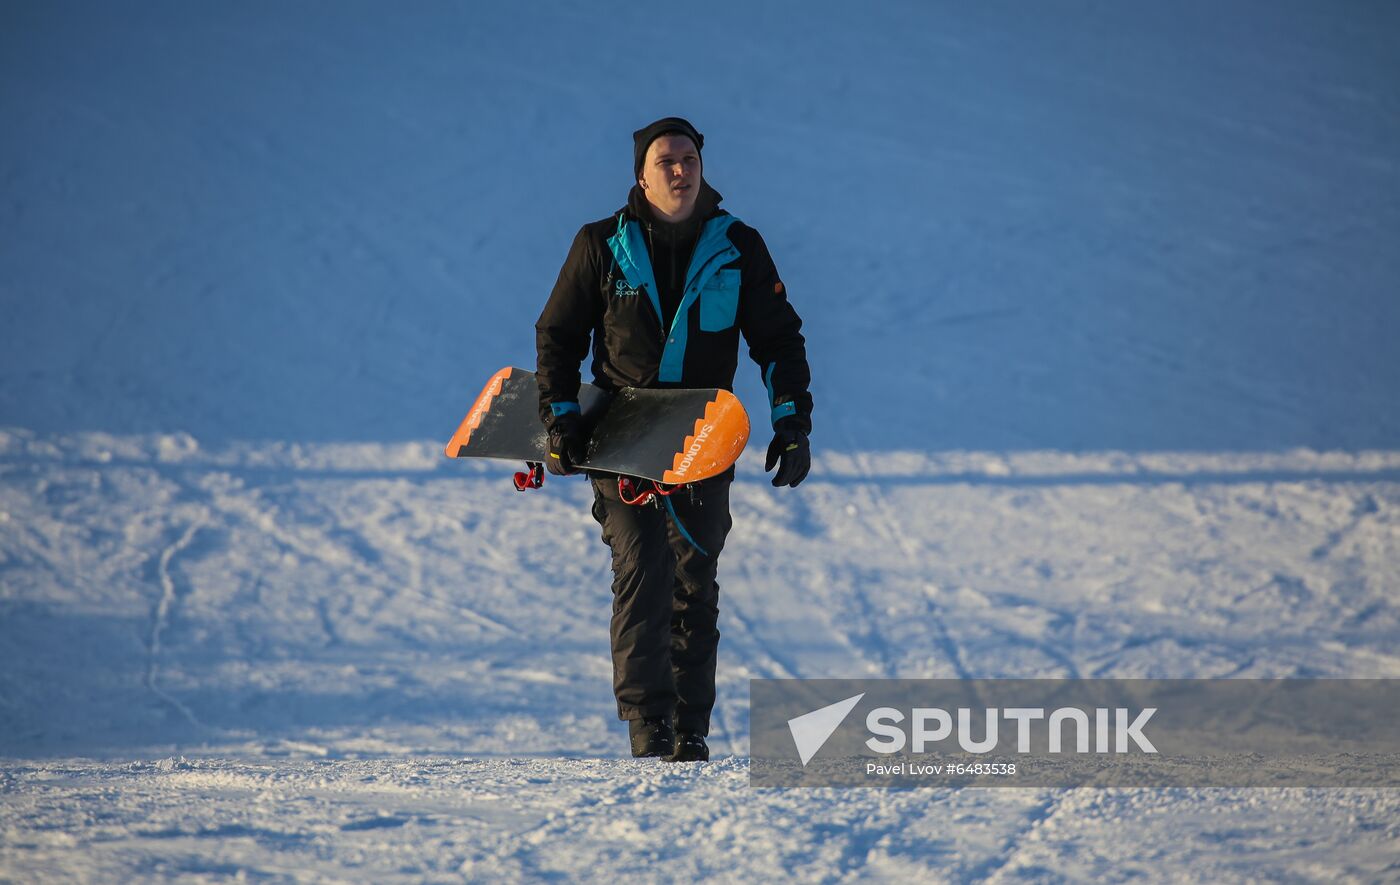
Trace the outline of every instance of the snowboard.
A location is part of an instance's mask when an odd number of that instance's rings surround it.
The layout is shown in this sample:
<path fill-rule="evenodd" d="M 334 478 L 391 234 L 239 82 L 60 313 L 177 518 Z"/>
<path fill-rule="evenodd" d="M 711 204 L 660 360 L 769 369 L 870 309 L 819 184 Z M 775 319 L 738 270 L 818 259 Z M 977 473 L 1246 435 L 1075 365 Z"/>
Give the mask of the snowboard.
<path fill-rule="evenodd" d="M 671 486 L 699 481 L 722 473 L 737 460 L 747 441 L 751 425 L 743 406 L 731 392 L 720 389 L 653 389 L 623 388 L 612 395 L 586 382 L 580 386 L 579 403 L 584 425 L 590 429 L 586 458 L 577 466 L 585 471 L 636 477 Z M 548 458 L 547 431 L 539 416 L 539 390 L 534 372 L 508 366 L 493 375 L 446 446 L 445 454 L 450 458 L 475 457 L 542 463 Z"/>

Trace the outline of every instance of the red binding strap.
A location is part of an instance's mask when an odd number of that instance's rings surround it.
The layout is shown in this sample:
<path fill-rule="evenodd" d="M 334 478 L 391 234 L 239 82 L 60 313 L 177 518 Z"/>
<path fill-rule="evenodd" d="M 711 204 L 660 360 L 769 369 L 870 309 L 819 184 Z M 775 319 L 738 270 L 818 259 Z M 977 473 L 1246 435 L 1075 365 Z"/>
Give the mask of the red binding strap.
<path fill-rule="evenodd" d="M 624 476 L 618 476 L 618 495 L 625 504 L 638 506 L 650 503 L 654 495 L 654 490 L 641 490 L 636 487 L 630 477 Z"/>
<path fill-rule="evenodd" d="M 527 470 L 523 472 L 516 472 L 513 477 L 514 485 L 517 491 L 522 491 L 541 488 L 544 482 L 544 468 L 542 463 L 534 462 L 527 462 L 526 466 Z"/>
<path fill-rule="evenodd" d="M 634 482 L 631 477 L 619 476 L 618 481 L 619 496 L 625 504 L 639 506 L 651 503 L 656 496 L 670 496 L 680 489 L 685 488 L 684 484 L 666 484 L 648 480 Z"/>

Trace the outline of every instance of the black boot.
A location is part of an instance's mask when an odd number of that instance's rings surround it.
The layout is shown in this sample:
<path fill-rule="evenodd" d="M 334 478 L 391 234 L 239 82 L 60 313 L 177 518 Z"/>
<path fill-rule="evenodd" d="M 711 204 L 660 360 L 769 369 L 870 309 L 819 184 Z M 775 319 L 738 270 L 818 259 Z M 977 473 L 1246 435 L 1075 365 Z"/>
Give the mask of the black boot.
<path fill-rule="evenodd" d="M 674 754 L 670 756 L 670 761 L 677 762 L 708 761 L 709 757 L 709 750 L 704 736 L 696 732 L 681 731 L 676 737 Z"/>
<path fill-rule="evenodd" d="M 675 747 L 675 733 L 668 717 L 650 717 L 645 719 L 629 720 L 629 733 L 633 757 L 671 757 Z"/>

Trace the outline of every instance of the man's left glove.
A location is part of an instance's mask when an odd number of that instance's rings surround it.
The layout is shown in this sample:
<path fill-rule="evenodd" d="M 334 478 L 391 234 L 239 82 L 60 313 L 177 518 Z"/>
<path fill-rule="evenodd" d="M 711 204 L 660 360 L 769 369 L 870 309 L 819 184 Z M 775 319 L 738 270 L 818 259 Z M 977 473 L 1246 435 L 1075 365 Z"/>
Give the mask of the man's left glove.
<path fill-rule="evenodd" d="M 577 465 L 585 459 L 587 450 L 587 434 L 583 426 L 581 416 L 575 413 L 566 413 L 554 417 L 548 433 L 548 455 L 545 464 L 550 473 L 561 476 L 578 473 Z"/>
<path fill-rule="evenodd" d="M 780 465 L 776 475 L 771 482 L 774 487 L 788 486 L 795 487 L 803 481 L 809 472 L 811 460 L 807 434 L 801 429 L 797 420 L 790 416 L 780 419 L 775 425 L 775 435 L 767 450 L 765 471 L 772 470 L 775 464 Z"/>

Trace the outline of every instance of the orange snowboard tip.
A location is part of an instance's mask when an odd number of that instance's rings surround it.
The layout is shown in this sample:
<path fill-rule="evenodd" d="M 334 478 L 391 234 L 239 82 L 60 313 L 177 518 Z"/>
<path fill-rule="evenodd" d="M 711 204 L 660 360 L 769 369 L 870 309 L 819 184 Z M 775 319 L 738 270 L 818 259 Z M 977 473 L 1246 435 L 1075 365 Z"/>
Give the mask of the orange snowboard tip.
<path fill-rule="evenodd" d="M 706 404 L 704 417 L 696 421 L 693 432 L 687 437 L 674 457 L 672 468 L 664 472 L 663 481 L 668 484 L 679 484 L 703 480 L 719 474 L 735 462 L 745 447 L 750 431 L 748 416 L 736 396 L 726 390 L 718 390 L 715 398 Z"/>
<path fill-rule="evenodd" d="M 452 458 L 461 457 L 461 452 L 467 445 L 474 430 L 479 426 L 491 407 L 493 400 L 501 393 L 505 380 L 509 378 L 513 368 L 508 367 L 500 370 L 490 379 L 445 448 L 445 455 Z"/>

